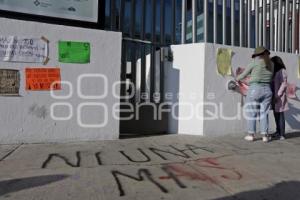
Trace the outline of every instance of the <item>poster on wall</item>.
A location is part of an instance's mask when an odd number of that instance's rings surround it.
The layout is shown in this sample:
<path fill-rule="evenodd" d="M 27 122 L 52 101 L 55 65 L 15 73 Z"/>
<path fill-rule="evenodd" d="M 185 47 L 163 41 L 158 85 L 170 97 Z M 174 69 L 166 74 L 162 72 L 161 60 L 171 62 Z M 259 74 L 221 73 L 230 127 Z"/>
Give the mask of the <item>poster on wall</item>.
<path fill-rule="evenodd" d="M 59 41 L 58 47 L 59 57 L 59 62 L 66 63 L 74 63 L 85 64 L 90 62 L 90 43 L 86 42 L 65 41 L 64 41 Z"/>
<path fill-rule="evenodd" d="M 0 59 L 1 61 L 10 62 L 16 62 L 39 63 L 45 63 L 48 59 L 48 41 L 44 38 L 30 38 L 14 36 L 0 36 Z"/>
<path fill-rule="evenodd" d="M 19 95 L 20 81 L 20 75 L 18 70 L 6 69 L 0 69 L 0 95 L 5 96 L 17 96 Z"/>
<path fill-rule="evenodd" d="M 38 15 L 68 19 L 85 21 L 90 22 L 98 22 L 98 0 L 0 0 L 0 9 L 10 11 Z"/>
<path fill-rule="evenodd" d="M 61 82 L 60 69 L 58 68 L 27 68 L 25 69 L 26 79 L 26 90 L 37 91 L 42 91 L 57 90 L 61 90 Z"/>
<path fill-rule="evenodd" d="M 231 49 L 222 48 L 218 48 L 217 53 L 217 70 L 218 74 L 223 76 L 228 75 L 232 75 L 231 69 L 232 51 Z"/>

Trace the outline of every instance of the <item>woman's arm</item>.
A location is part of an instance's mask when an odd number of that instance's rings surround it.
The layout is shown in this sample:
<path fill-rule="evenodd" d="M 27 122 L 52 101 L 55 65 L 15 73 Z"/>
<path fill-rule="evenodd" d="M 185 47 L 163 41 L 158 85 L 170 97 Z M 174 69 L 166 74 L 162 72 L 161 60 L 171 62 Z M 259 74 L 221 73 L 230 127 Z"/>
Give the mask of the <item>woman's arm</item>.
<path fill-rule="evenodd" d="M 248 75 L 250 74 L 254 66 L 255 65 L 252 64 L 248 65 L 248 67 L 242 72 L 244 73 L 242 73 L 238 76 L 236 77 L 236 81 L 239 81 L 243 79 Z"/>
<path fill-rule="evenodd" d="M 278 98 L 279 97 L 283 96 L 286 91 L 287 87 L 287 74 L 285 69 L 283 69 L 278 73 L 280 73 L 279 76 L 280 74 L 280 79 L 281 83 L 279 89 L 277 93 Z"/>

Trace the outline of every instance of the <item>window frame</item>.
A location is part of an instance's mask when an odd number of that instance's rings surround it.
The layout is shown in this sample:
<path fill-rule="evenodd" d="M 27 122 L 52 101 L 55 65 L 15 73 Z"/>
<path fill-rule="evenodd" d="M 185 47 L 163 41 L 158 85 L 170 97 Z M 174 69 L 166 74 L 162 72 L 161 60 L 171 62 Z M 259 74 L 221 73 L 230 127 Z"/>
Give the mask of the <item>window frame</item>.
<path fill-rule="evenodd" d="M 90 22 L 78 20 L 63 18 L 53 17 L 41 15 L 32 14 L 13 11 L 9 11 L 0 9 L 0 17 L 2 18 L 6 18 L 20 20 L 38 22 L 44 23 L 61 25 L 78 27 L 96 29 L 104 29 L 105 23 L 105 1 L 101 0 L 98 0 L 98 18 L 97 22 Z"/>

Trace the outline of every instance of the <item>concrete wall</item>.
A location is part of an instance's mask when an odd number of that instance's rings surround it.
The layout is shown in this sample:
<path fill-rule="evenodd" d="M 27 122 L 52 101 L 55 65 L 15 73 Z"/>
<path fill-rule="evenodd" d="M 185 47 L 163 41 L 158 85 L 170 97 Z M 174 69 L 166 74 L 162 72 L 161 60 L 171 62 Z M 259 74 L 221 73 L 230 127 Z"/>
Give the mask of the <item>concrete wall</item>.
<path fill-rule="evenodd" d="M 172 108 L 173 112 L 169 115 L 169 128 L 168 132 L 173 133 L 202 135 L 203 133 L 203 116 L 203 107 L 200 103 L 204 101 L 204 92 L 205 49 L 205 44 L 191 44 L 187 45 L 178 45 L 172 46 L 174 62 L 167 62 L 167 65 L 165 69 L 165 93 L 172 93 L 173 97 L 166 101 L 172 103 Z"/>
<path fill-rule="evenodd" d="M 233 92 L 226 89 L 228 81 L 233 79 L 231 76 L 223 77 L 217 74 L 216 59 L 217 47 L 223 47 L 232 49 L 233 53 L 232 61 L 233 71 L 240 67 L 246 67 L 251 60 L 253 49 L 235 47 L 210 44 L 195 44 L 193 45 L 180 45 L 172 46 L 172 50 L 174 54 L 174 61 L 172 65 L 179 70 L 179 93 L 187 94 L 196 93 L 203 94 L 195 100 L 186 95 L 178 99 L 179 102 L 185 102 L 190 101 L 193 105 L 197 102 L 205 102 L 202 107 L 204 119 L 194 114 L 190 120 L 177 120 L 179 127 L 176 133 L 185 133 L 212 136 L 234 133 L 242 133 L 246 131 L 246 124 L 242 114 L 240 115 L 242 100 L 241 95 Z M 287 131 L 300 130 L 300 89 L 300 79 L 297 79 L 298 66 L 298 55 L 272 52 L 272 56 L 276 55 L 281 56 L 287 67 L 288 81 L 297 85 L 298 90 L 297 95 L 298 99 L 290 99 L 289 102 L 290 109 L 286 114 Z M 183 106 L 179 109 L 179 116 L 185 116 L 184 112 L 189 112 L 190 109 Z M 274 131 L 274 120 L 272 114 L 270 116 L 270 132 Z M 174 132 L 176 126 L 170 126 L 168 131 Z M 171 88 L 170 84 L 166 83 L 166 87 Z M 220 116 L 227 116 L 227 120 Z M 172 80 L 171 76 L 166 80 Z M 241 120 L 236 116 L 242 116 Z"/>
<path fill-rule="evenodd" d="M 45 66 L 41 66 L 41 64 L 27 63 L 16 63 L 0 62 L 0 68 L 20 69 L 21 81 L 20 97 L 0 97 L 0 143 L 16 143 L 27 142 L 31 143 L 44 142 L 62 142 L 84 140 L 96 140 L 117 139 L 119 135 L 119 121 L 113 118 L 112 109 L 114 104 L 119 103 L 119 98 L 113 97 L 111 85 L 120 79 L 121 53 L 121 33 L 108 32 L 104 31 L 62 26 L 0 18 L 0 35 L 13 35 L 33 37 L 37 37 L 46 36 L 50 41 L 50 62 Z M 67 121 L 54 121 L 50 116 L 50 105 L 58 101 L 50 97 L 50 91 L 24 91 L 25 86 L 24 71 L 27 66 L 34 67 L 60 67 L 62 80 L 72 82 L 74 91 L 73 96 L 67 100 L 59 100 L 59 102 L 67 102 L 72 104 L 74 113 L 73 117 Z M 86 41 L 91 43 L 91 60 L 90 64 L 64 64 L 58 62 L 57 40 L 65 40 Z M 108 79 L 108 94 L 104 99 L 85 100 L 78 97 L 77 92 L 77 79 L 80 75 L 89 73 L 106 75 Z M 78 125 L 77 120 L 77 108 L 80 103 L 86 103 L 91 102 L 102 103 L 107 105 L 108 111 L 106 115 L 102 107 L 87 107 L 83 109 L 82 114 L 83 122 L 89 124 L 102 123 L 106 118 L 107 124 L 101 128 L 83 128 Z M 94 78 L 92 79 L 84 79 L 81 88 L 85 95 L 101 95 L 104 91 L 104 82 L 99 79 Z M 57 116 L 65 116 L 69 113 L 66 108 L 60 107 L 54 110 Z M 69 87 L 63 84 L 63 89 L 56 95 L 65 95 L 69 93 Z M 118 94 L 119 92 L 119 87 L 115 87 Z"/>

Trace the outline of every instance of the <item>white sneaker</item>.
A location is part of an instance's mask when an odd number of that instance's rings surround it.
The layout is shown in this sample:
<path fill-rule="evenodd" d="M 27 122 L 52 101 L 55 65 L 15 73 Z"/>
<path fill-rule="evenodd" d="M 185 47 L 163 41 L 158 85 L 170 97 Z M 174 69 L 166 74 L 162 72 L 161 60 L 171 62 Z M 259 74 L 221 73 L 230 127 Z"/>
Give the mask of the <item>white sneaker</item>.
<path fill-rule="evenodd" d="M 262 137 L 263 142 L 268 143 L 270 140 L 269 136 L 267 135 L 266 135 Z"/>
<path fill-rule="evenodd" d="M 280 136 L 280 140 L 285 140 L 285 137 L 284 136 Z"/>
<path fill-rule="evenodd" d="M 250 134 L 246 136 L 243 138 L 247 141 L 254 141 L 255 139 L 254 135 L 252 134 Z"/>

